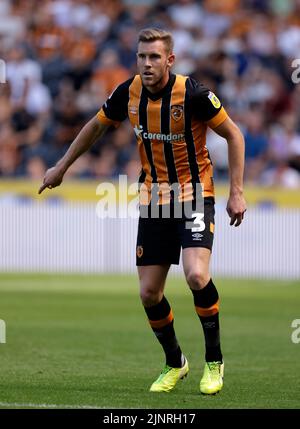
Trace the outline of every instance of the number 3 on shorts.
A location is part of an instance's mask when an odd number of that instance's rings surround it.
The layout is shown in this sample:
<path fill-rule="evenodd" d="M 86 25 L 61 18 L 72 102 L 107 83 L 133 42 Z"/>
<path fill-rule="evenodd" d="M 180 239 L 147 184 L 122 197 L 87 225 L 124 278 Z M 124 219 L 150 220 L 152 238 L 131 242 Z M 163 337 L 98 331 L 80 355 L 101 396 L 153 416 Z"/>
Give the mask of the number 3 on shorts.
<path fill-rule="evenodd" d="M 200 232 L 205 230 L 205 224 L 203 219 L 204 217 L 204 213 L 201 213 L 197 212 L 199 213 L 194 213 L 190 216 L 193 218 L 195 218 L 193 222 L 195 226 L 196 227 L 192 227 L 192 232 Z"/>

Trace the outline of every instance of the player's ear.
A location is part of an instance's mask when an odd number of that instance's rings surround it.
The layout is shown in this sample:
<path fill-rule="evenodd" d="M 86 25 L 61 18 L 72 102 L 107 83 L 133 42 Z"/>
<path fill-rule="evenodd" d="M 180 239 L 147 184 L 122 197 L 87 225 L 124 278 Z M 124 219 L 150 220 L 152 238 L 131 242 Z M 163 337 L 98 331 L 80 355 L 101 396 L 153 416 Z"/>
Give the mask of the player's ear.
<path fill-rule="evenodd" d="M 167 63 L 169 67 L 172 67 L 175 61 L 175 55 L 176 54 L 172 53 L 170 54 L 169 54 L 168 58 Z"/>

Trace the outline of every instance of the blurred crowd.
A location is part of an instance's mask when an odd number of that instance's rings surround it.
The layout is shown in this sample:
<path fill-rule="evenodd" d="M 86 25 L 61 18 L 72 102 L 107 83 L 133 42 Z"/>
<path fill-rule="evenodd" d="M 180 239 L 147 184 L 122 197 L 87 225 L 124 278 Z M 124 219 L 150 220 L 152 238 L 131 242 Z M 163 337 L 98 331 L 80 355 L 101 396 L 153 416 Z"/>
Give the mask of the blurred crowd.
<path fill-rule="evenodd" d="M 174 72 L 189 75 L 206 85 L 219 96 L 232 118 L 238 123 L 244 133 L 246 144 L 246 159 L 245 180 L 251 184 L 271 186 L 280 185 L 291 188 L 300 187 L 300 82 L 300 61 L 292 62 L 300 56 L 300 0 L 108 0 L 0 0 L 0 58 L 5 61 L 7 84 L 0 83 L 0 177 L 11 178 L 19 177 L 41 179 L 46 169 L 54 164 L 64 153 L 80 129 L 99 109 L 107 97 L 117 85 L 136 73 L 136 39 L 140 28 L 155 26 L 171 30 L 174 36 L 176 60 Z M 140 165 L 133 133 L 127 121 L 117 131 L 107 134 L 104 140 L 98 142 L 71 167 L 68 173 L 68 177 L 101 179 L 115 178 L 120 174 L 127 174 L 131 180 L 136 180 Z M 216 180 L 228 179 L 227 143 L 210 130 L 206 140 L 214 166 Z"/>

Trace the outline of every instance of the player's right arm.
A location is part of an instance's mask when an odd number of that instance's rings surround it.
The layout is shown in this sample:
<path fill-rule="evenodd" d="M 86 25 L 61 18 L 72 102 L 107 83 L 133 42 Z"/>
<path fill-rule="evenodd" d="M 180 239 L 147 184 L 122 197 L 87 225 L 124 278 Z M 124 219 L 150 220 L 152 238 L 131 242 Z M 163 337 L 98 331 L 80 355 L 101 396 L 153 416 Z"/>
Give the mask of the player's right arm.
<path fill-rule="evenodd" d="M 39 194 L 42 193 L 45 188 L 53 188 L 60 185 L 62 182 L 64 175 L 68 169 L 75 161 L 79 157 L 91 147 L 95 142 L 97 140 L 102 137 L 110 126 L 109 124 L 105 124 L 99 121 L 97 114 L 83 127 L 63 157 L 59 160 L 55 166 L 47 170 L 43 179 L 43 183 L 38 192 Z"/>
<path fill-rule="evenodd" d="M 132 78 L 117 87 L 99 111 L 81 130 L 63 157 L 59 160 L 55 166 L 47 170 L 43 180 L 43 183 L 38 192 L 40 194 L 46 188 L 53 188 L 61 184 L 65 173 L 78 157 L 79 157 L 85 152 L 94 144 L 96 140 L 100 139 L 111 126 L 118 127 L 122 121 L 126 119 L 128 115 L 127 107 L 129 98 L 129 86 L 134 78 Z"/>

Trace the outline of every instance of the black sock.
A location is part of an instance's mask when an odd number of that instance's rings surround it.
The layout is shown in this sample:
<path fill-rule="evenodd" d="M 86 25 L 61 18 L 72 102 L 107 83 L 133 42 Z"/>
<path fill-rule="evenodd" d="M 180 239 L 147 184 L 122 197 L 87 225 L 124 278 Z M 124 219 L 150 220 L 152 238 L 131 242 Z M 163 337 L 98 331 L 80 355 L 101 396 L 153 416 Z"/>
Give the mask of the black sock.
<path fill-rule="evenodd" d="M 157 304 L 153 306 L 149 307 L 144 307 L 151 327 L 158 340 L 162 346 L 164 350 L 166 357 L 166 364 L 172 367 L 177 368 L 182 367 L 182 361 L 181 359 L 182 353 L 176 337 L 173 324 L 174 322 L 173 314 L 170 306 L 166 298 L 163 296 L 162 300 Z"/>
<path fill-rule="evenodd" d="M 216 361 L 222 361 L 222 355 L 220 345 L 219 313 L 219 298 L 217 290 L 211 278 L 207 285 L 201 290 L 192 290 L 196 311 L 201 322 L 205 339 L 205 346 L 206 350 L 205 355 L 205 359 L 207 362 Z"/>

